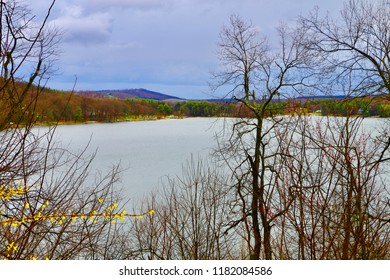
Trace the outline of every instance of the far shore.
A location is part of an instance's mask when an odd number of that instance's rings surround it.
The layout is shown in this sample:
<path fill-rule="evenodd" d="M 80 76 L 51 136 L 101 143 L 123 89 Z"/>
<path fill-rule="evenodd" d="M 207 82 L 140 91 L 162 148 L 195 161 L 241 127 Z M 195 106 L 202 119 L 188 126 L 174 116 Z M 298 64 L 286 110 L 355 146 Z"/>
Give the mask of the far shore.
<path fill-rule="evenodd" d="M 64 121 L 45 123 L 47 122 L 36 122 L 36 126 L 42 127 L 46 127 L 62 125 L 69 125 L 92 124 L 107 124 L 111 123 L 132 122 L 155 121 L 161 120 L 174 119 L 178 119 L 201 118 L 236 118 L 231 116 L 181 116 L 172 115 L 168 116 L 154 116 L 132 117 L 127 117 L 118 119 L 111 121 L 95 121 L 97 120 L 89 121 Z M 305 116 L 314 117 L 327 117 L 317 113 L 310 113 Z M 378 116 L 366 116 L 365 119 L 388 119 Z M 340 117 L 342 118 L 346 116 L 336 115 L 329 115 L 329 117 Z M 353 117 L 357 117 L 360 115 L 355 115 Z M 291 115 L 282 115 L 285 116 L 293 116 Z"/>

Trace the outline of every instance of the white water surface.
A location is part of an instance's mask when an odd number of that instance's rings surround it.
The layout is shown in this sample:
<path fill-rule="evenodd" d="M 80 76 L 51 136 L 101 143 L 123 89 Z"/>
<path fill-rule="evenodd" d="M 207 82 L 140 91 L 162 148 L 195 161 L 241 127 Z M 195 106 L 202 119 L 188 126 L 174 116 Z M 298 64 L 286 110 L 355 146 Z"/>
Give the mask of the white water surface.
<path fill-rule="evenodd" d="M 183 164 L 193 156 L 196 160 L 197 157 L 207 158 L 216 144 L 214 137 L 221 130 L 223 121 L 215 118 L 190 118 L 186 119 L 166 119 L 154 121 L 124 122 L 106 124 L 102 123 L 71 125 L 62 125 L 57 127 L 55 138 L 56 142 L 76 153 L 82 151 L 88 144 L 87 155 L 98 151 L 92 165 L 92 173 L 105 174 L 115 165 L 120 164 L 122 170 L 119 185 L 123 190 L 126 197 L 131 200 L 136 200 L 152 192 L 161 185 L 161 181 L 168 176 L 174 177 L 181 174 Z"/>
<path fill-rule="evenodd" d="M 192 157 L 196 159 L 200 157 L 206 159 L 217 145 L 215 138 L 216 134 L 222 131 L 223 126 L 233 121 L 214 118 L 186 118 L 184 119 L 166 119 L 154 121 L 124 122 L 106 124 L 102 123 L 71 125 L 61 125 L 56 128 L 55 141 L 77 154 L 87 146 L 87 154 L 97 153 L 92 165 L 92 174 L 107 174 L 114 165 L 120 164 L 122 170 L 120 180 L 116 186 L 122 189 L 125 198 L 133 202 L 143 198 L 159 188 L 167 176 L 173 177 L 181 175 L 183 164 Z M 362 128 L 373 136 L 382 130 L 386 120 L 373 118 L 368 118 L 363 121 Z M 325 120 L 320 117 L 312 117 L 312 121 Z"/>

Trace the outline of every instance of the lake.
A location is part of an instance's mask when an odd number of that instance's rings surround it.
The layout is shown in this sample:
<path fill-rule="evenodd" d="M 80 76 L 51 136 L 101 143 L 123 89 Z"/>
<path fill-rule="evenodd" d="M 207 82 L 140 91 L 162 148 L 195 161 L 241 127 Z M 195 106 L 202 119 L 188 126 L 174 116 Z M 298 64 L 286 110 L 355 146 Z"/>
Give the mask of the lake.
<path fill-rule="evenodd" d="M 167 176 L 173 177 L 181 175 L 183 164 L 193 156 L 196 160 L 197 157 L 207 158 L 212 149 L 216 147 L 215 134 L 220 132 L 225 123 L 223 119 L 211 118 L 186 118 L 184 119 L 166 119 L 154 121 L 125 122 L 106 124 L 102 123 L 73 125 L 63 125 L 58 127 L 56 133 L 56 139 L 61 141 L 64 146 L 68 146 L 70 150 L 77 152 L 82 150 L 90 143 L 86 153 L 90 154 L 97 150 L 97 154 L 92 166 L 92 170 L 101 174 L 106 174 L 112 166 L 118 164 L 122 167 L 121 180 L 117 186 L 123 189 L 125 197 L 132 201 L 140 199 L 158 188 Z M 363 127 L 374 134 L 376 129 L 380 130 L 385 121 L 381 119 L 369 118 L 363 121 Z M 323 118 L 313 116 L 313 120 Z"/>
<path fill-rule="evenodd" d="M 156 189 L 166 177 L 180 175 L 182 170 L 182 164 L 192 157 L 207 157 L 215 145 L 214 136 L 222 127 L 223 121 L 215 118 L 187 118 L 185 119 L 166 119 L 154 121 L 125 122 L 106 124 L 102 123 L 74 125 L 63 125 L 58 127 L 56 133 L 56 142 L 60 139 L 63 145 L 76 152 L 81 150 L 89 144 L 87 153 L 92 154 L 96 149 L 97 153 L 92 166 L 95 171 L 103 174 L 108 172 L 112 166 L 120 163 L 123 170 L 119 184 L 124 190 L 124 195 L 132 200 L 141 198 Z"/>

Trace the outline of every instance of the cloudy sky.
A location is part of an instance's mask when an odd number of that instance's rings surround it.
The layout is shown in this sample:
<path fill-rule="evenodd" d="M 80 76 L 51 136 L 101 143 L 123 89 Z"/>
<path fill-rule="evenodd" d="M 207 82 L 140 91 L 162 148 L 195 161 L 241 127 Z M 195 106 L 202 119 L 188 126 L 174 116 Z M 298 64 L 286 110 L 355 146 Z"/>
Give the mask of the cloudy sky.
<path fill-rule="evenodd" d="M 281 21 L 292 24 L 298 15 L 307 13 L 317 6 L 322 10 L 337 14 L 342 5 L 341 0 L 169 0 L 57 0 L 49 22 L 62 29 L 64 35 L 60 46 L 61 54 L 56 65 L 59 69 L 58 74 L 50 79 L 49 86 L 56 89 L 67 90 L 71 89 L 77 76 L 76 90 L 86 90 L 144 88 L 184 98 L 208 98 L 209 89 L 207 85 L 210 78 L 210 73 L 218 68 L 217 51 L 218 34 L 233 13 L 257 25 L 262 35 L 270 37 L 275 36 L 275 29 Z M 41 16 L 52 0 L 34 0 L 33 12 Z"/>

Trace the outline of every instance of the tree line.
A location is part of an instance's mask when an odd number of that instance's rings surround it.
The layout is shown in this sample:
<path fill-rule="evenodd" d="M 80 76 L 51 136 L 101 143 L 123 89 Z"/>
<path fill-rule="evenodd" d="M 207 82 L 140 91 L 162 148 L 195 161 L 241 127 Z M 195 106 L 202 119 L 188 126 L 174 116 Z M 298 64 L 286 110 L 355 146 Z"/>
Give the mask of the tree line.
<path fill-rule="evenodd" d="M 34 114 L 37 121 L 43 124 L 51 124 L 56 122 L 75 123 L 80 123 L 92 121 L 103 122 L 112 122 L 128 120 L 164 118 L 168 116 L 183 117 L 254 117 L 254 114 L 239 102 L 235 101 L 218 101 L 194 100 L 174 102 L 170 102 L 142 99 L 127 99 L 123 100 L 115 98 L 98 98 L 81 96 L 70 92 L 55 91 L 48 89 L 44 89 L 37 99 L 34 110 Z M 277 115 L 312 114 L 326 116 L 336 116 L 359 115 L 390 118 L 390 105 L 385 97 L 375 99 L 358 97 L 352 98 L 324 98 L 318 99 L 314 98 L 306 99 L 293 98 L 285 100 L 276 100 L 268 105 L 267 112 L 269 116 Z M 4 108 L 5 103 L 0 101 L 0 108 Z M 31 95 L 35 94 L 36 88 L 32 88 Z M 20 81 L 18 87 L 23 87 Z"/>

